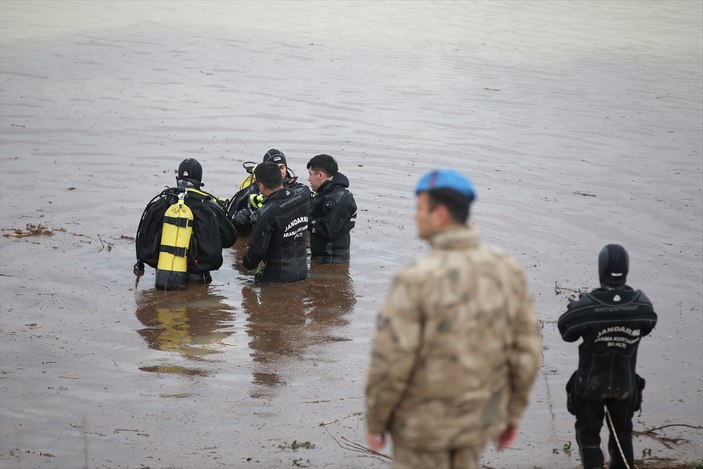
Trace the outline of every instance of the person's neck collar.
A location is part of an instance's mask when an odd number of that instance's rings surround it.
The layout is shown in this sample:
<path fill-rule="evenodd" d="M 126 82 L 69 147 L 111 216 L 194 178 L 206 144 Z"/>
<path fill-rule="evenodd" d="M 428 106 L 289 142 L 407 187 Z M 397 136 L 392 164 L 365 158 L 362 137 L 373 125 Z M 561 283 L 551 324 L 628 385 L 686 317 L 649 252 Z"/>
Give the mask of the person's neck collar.
<path fill-rule="evenodd" d="M 262 183 L 261 192 L 263 196 L 264 194 L 264 197 L 268 197 L 277 192 L 280 191 L 283 187 L 282 185 L 273 189 L 269 189 L 265 186 Z"/>
<path fill-rule="evenodd" d="M 466 231 L 477 232 L 475 228 L 472 225 L 459 223 L 452 223 L 436 231 L 426 239 L 431 245 L 435 245 L 438 240 L 440 240 L 453 237 L 453 234 L 458 233 L 462 231 Z"/>
<path fill-rule="evenodd" d="M 446 224 L 445 225 L 438 228 L 433 235 L 433 236 L 441 233 L 444 232 L 452 231 L 456 229 L 461 229 L 466 228 L 469 226 L 467 224 L 451 221 Z"/>
<path fill-rule="evenodd" d="M 186 178 L 180 178 L 182 179 L 177 179 L 177 187 L 184 188 L 200 188 L 203 184 L 194 180 Z"/>
<path fill-rule="evenodd" d="M 609 285 L 606 284 L 601 282 L 601 288 L 607 290 L 618 290 L 622 289 L 626 287 L 626 284 L 618 285 L 617 286 Z"/>

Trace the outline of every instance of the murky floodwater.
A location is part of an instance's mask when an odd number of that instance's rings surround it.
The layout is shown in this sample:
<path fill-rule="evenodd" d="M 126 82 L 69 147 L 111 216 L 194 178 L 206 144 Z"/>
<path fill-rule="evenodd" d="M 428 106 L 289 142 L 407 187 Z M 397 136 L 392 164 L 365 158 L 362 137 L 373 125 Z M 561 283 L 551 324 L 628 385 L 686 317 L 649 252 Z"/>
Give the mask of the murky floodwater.
<path fill-rule="evenodd" d="M 0 0 L 0 222 L 3 236 L 39 223 L 54 235 L 0 238 L 0 464 L 7 468 L 387 467 L 388 461 L 358 450 L 364 442 L 363 391 L 373 324 L 394 271 L 427 249 L 414 235 L 412 185 L 427 168 L 455 166 L 473 178 L 480 194 L 473 216 L 486 241 L 503 246 L 524 264 L 544 328 L 545 360 L 516 447 L 502 454 L 487 449 L 483 464 L 493 468 L 576 467 L 579 459 L 564 453 L 564 444 L 573 440 L 571 416 L 566 413 L 563 387 L 576 363 L 576 346 L 562 343 L 553 323 L 565 307 L 567 290 L 594 286 L 598 250 L 610 241 L 625 244 L 631 255 L 630 284 L 645 290 L 661 316 L 658 328 L 641 346 L 639 372 L 648 379 L 643 413 L 635 419 L 636 431 L 670 424 L 703 425 L 703 305 L 700 294 L 703 281 L 703 6 L 699 1 L 597 2 L 28 2 Z M 153 270 L 135 284 L 133 236 L 144 205 L 174 178 L 174 170 L 184 157 L 196 157 L 204 166 L 205 190 L 229 197 L 243 176 L 242 161 L 259 159 L 270 146 L 285 151 L 291 167 L 305 179 L 305 162 L 319 152 L 336 156 L 360 207 L 349 266 L 312 266 L 310 280 L 286 286 L 256 286 L 238 265 L 246 247 L 243 239 L 225 253 L 225 265 L 213 275 L 213 284 L 170 293 L 153 290 Z M 638 437 L 635 452 L 681 461 L 703 458 L 703 431 L 673 425 L 659 434 L 688 440 L 669 448 L 654 438 Z"/>

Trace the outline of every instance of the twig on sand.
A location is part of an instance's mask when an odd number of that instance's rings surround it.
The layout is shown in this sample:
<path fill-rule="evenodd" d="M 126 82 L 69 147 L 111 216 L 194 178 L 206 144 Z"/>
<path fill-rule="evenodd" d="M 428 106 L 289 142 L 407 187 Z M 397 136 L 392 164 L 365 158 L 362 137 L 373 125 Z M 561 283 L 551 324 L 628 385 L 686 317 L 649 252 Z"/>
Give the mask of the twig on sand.
<path fill-rule="evenodd" d="M 633 435 L 640 436 L 647 436 L 658 441 L 669 449 L 673 449 L 673 446 L 676 445 L 687 442 L 688 440 L 681 438 L 663 436 L 658 434 L 657 431 L 671 427 L 684 427 L 699 430 L 703 430 L 703 426 L 696 426 L 682 423 L 680 424 L 668 424 L 657 427 L 653 427 L 642 431 L 633 431 Z"/>
<path fill-rule="evenodd" d="M 348 418 L 353 417 L 359 416 L 363 413 L 359 412 L 355 412 L 351 414 L 344 417 L 342 417 L 328 421 L 319 423 L 319 426 L 324 426 L 332 424 Z"/>
<path fill-rule="evenodd" d="M 83 442 L 84 462 L 84 469 L 89 469 L 89 454 L 88 449 L 87 426 L 87 422 L 86 417 L 83 417 L 81 421 L 81 430 Z"/>
<path fill-rule="evenodd" d="M 105 249 L 109 252 L 112 248 L 112 243 L 108 242 L 104 242 L 99 234 L 98 233 L 98 238 L 102 246 L 99 252 Z"/>
<path fill-rule="evenodd" d="M 683 464 L 676 464 L 675 459 L 671 458 L 666 458 L 660 457 L 653 456 L 645 458 L 635 460 L 635 464 L 637 468 L 642 468 L 642 469 L 650 467 L 653 468 L 661 468 L 674 469 L 678 468 L 683 469 L 694 467 Z"/>
<path fill-rule="evenodd" d="M 554 432 L 554 422 L 556 418 L 552 401 L 552 398 L 550 390 L 549 381 L 545 370 L 542 366 L 542 375 L 545 381 L 546 386 L 545 386 L 547 397 L 546 395 L 549 406 L 549 410 L 551 415 L 552 425 L 552 432 Z"/>
<path fill-rule="evenodd" d="M 22 446 L 21 437 L 21 431 L 19 427 L 16 423 L 13 427 L 15 434 L 17 445 L 17 450 L 15 454 L 17 462 L 17 467 L 21 467 L 21 450 Z M 12 454 L 12 450 L 10 453 Z"/>
<path fill-rule="evenodd" d="M 323 426 L 324 429 L 337 444 L 341 448 L 346 450 L 369 455 L 375 457 L 391 461 L 392 459 L 390 456 L 374 451 L 362 445 L 352 441 L 343 436 L 339 437 L 344 441 L 343 445 L 329 430 L 326 426 Z"/>
<path fill-rule="evenodd" d="M 556 295 L 560 295 L 564 294 L 569 299 L 575 299 L 581 293 L 581 289 L 577 288 L 572 288 L 560 286 L 555 280 L 554 289 Z"/>
<path fill-rule="evenodd" d="M 703 430 L 703 426 L 697 426 L 688 424 L 678 423 L 680 424 L 675 423 L 673 424 L 668 424 L 657 427 L 650 428 L 644 431 L 646 432 L 643 433 L 655 432 L 662 429 L 670 427 L 684 427 L 699 430 Z"/>

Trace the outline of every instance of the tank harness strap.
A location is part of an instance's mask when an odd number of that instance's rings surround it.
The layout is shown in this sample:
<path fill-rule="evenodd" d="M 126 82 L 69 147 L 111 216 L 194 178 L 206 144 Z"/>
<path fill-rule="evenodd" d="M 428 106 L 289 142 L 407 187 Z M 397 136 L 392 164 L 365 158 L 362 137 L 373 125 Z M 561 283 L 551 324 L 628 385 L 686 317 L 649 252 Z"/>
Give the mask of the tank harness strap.
<path fill-rule="evenodd" d="M 179 227 L 184 227 L 193 226 L 193 220 L 188 219 L 184 218 L 178 218 L 174 217 L 164 216 L 164 222 Z"/>
<path fill-rule="evenodd" d="M 164 244 L 160 245 L 160 250 L 164 252 L 169 253 L 175 256 L 180 257 L 185 257 L 187 253 L 187 248 L 164 245 L 162 245 Z"/>
<path fill-rule="evenodd" d="M 214 202 L 218 202 L 218 198 L 211 194 L 205 191 L 197 189 L 192 188 L 188 188 L 186 192 L 191 193 L 197 194 Z"/>

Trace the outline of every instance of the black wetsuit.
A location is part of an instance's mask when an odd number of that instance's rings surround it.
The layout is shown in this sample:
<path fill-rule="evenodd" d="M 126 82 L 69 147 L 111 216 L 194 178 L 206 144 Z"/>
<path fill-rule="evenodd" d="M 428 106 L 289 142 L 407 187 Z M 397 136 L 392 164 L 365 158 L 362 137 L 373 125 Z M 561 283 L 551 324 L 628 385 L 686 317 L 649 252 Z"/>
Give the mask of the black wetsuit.
<path fill-rule="evenodd" d="M 305 239 L 308 223 L 310 192 L 308 188 L 302 184 L 295 188 L 284 187 L 266 198 L 262 207 L 255 212 L 255 219 L 249 242 L 249 248 L 243 259 L 243 266 L 248 269 L 255 269 L 263 260 L 266 266 L 257 276 L 258 281 L 270 283 L 285 283 L 306 279 L 308 275 L 307 256 Z"/>
<path fill-rule="evenodd" d="M 238 234 L 244 236 L 250 234 L 253 226 L 252 222 L 253 214 L 256 210 L 249 203 L 251 195 L 258 195 L 260 194 L 256 183 L 252 183 L 239 191 L 231 198 L 227 210 L 227 215 L 232 222 Z M 297 182 L 297 177 L 291 176 L 289 172 L 284 179 L 283 183 L 284 187 L 295 190 L 305 186 L 308 192 L 308 197 L 311 197 L 309 190 L 305 185 Z"/>
<path fill-rule="evenodd" d="M 350 261 L 350 230 L 355 226 L 357 207 L 353 195 L 348 189 L 349 181 L 346 176 L 339 172 L 323 183 L 315 194 L 310 206 L 310 243 L 311 255 L 314 260 L 321 262 L 340 263 Z"/>
<path fill-rule="evenodd" d="M 569 412 L 576 416 L 575 430 L 584 468 L 603 468 L 604 459 L 600 446 L 600 432 L 607 408 L 628 466 L 634 469 L 632 439 L 632 417 L 635 411 L 640 409 L 641 397 L 644 381 L 635 371 L 639 343 L 640 339 L 650 333 L 657 321 L 657 316 L 650 301 L 643 292 L 624 286 L 615 289 L 599 288 L 581 295 L 579 299 L 571 302 L 566 311 L 558 320 L 558 327 L 563 339 L 569 342 L 584 338 L 579 347 L 579 366 L 567 384 L 567 405 Z M 610 469 L 625 469 L 625 465 L 611 429 L 609 443 Z"/>
<path fill-rule="evenodd" d="M 217 198 L 191 185 L 184 183 L 178 187 L 164 190 L 149 203 L 145 209 L 139 224 L 135 245 L 138 262 L 156 268 L 161 247 L 161 233 L 165 212 L 171 204 L 176 203 L 179 195 L 185 192 L 184 203 L 191 208 L 194 216 L 192 236 L 188 250 L 188 274 L 187 281 L 191 283 L 209 283 L 211 279 L 210 271 L 219 269 L 223 261 L 221 249 L 231 247 L 236 240 L 236 231 Z"/>

